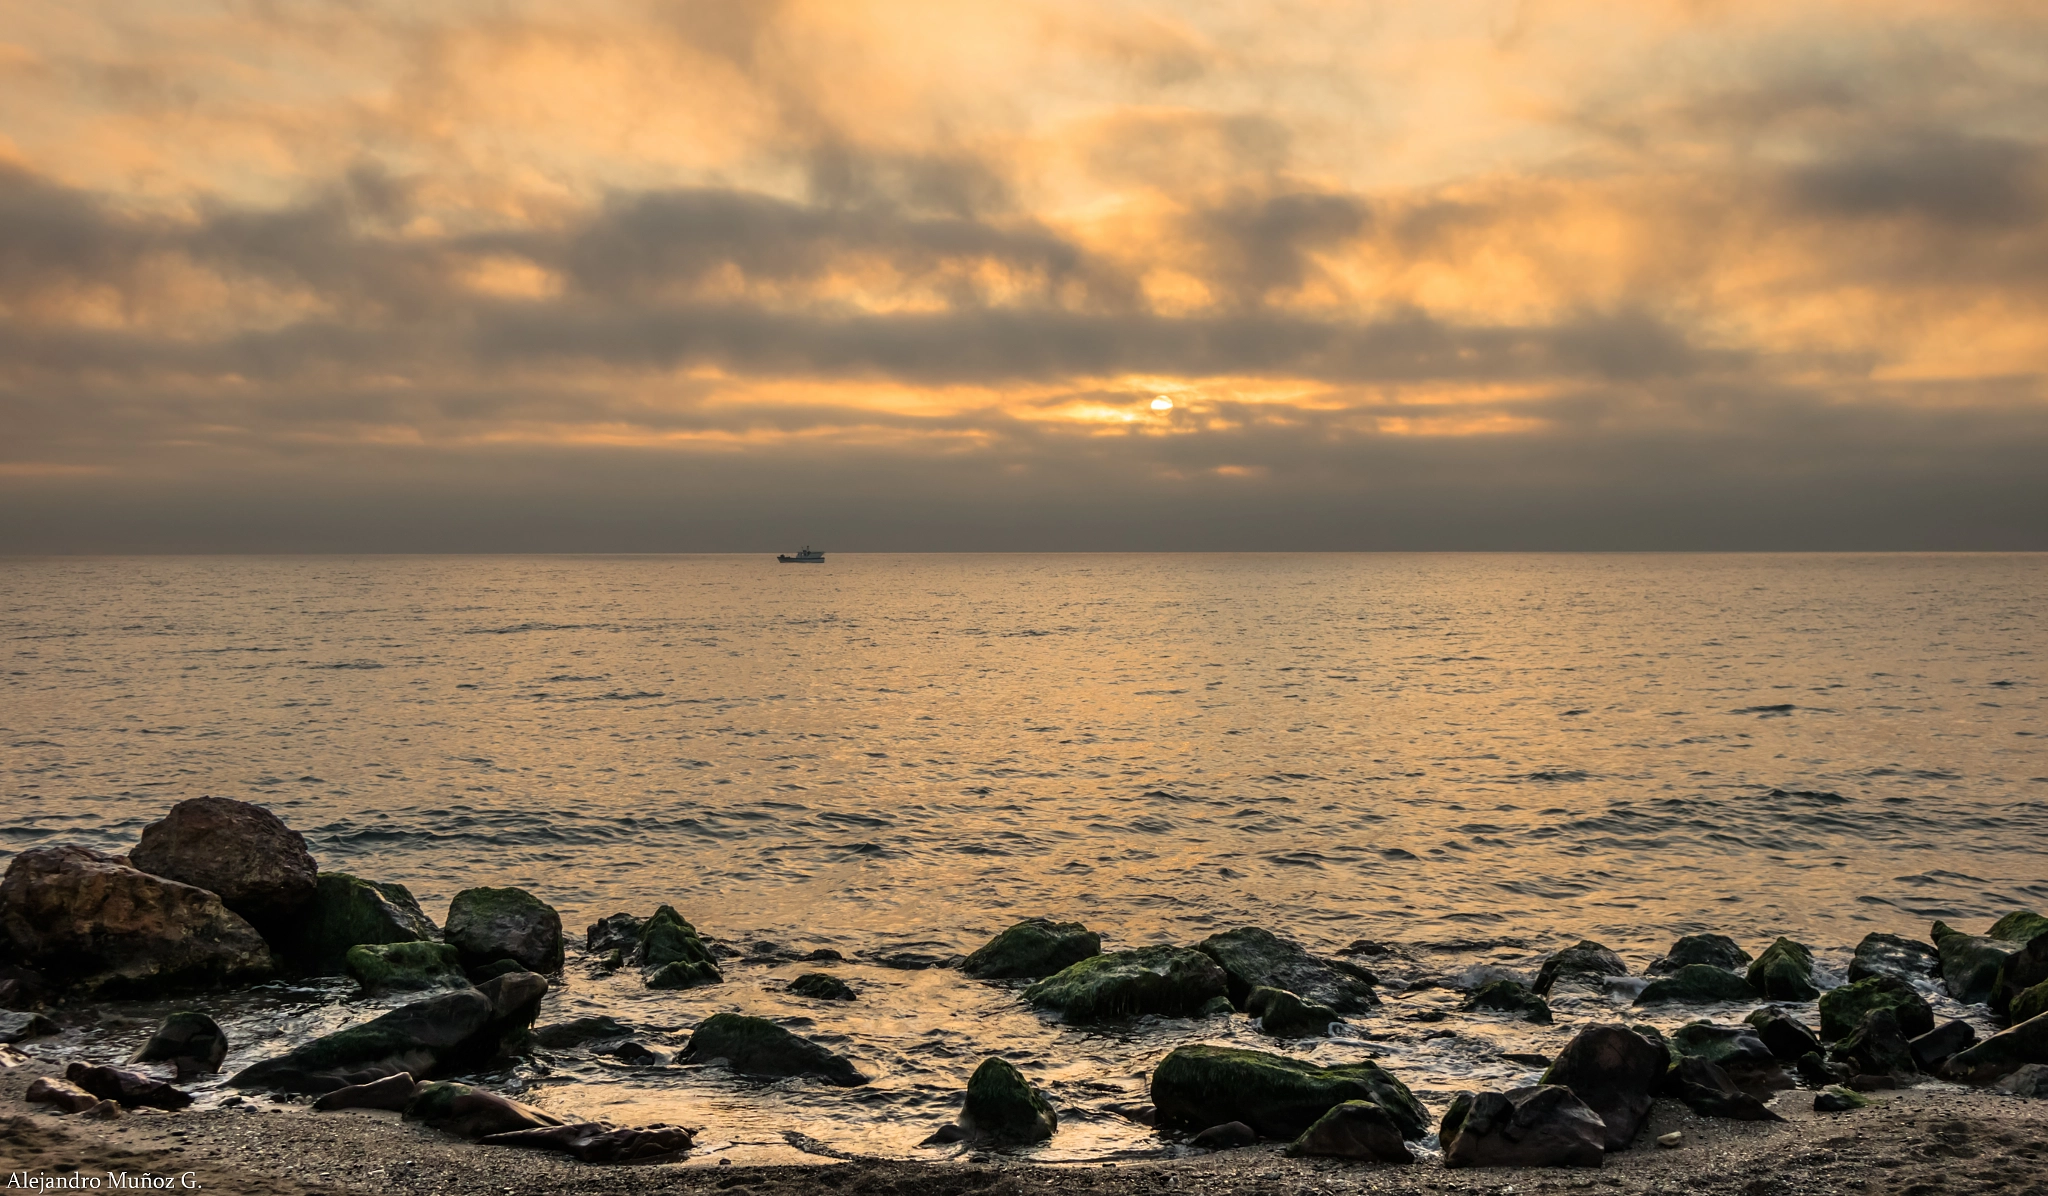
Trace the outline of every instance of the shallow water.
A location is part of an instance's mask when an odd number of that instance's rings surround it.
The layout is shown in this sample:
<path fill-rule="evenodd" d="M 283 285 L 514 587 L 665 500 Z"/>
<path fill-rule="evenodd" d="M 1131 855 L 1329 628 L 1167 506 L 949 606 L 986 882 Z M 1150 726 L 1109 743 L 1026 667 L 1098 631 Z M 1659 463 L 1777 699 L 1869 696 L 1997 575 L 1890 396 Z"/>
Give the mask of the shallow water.
<path fill-rule="evenodd" d="M 1428 979 L 1486 961 L 1526 969 L 1556 944 L 1592 936 L 1642 966 L 1678 933 L 1721 929 L 1756 951 L 1780 932 L 1814 943 L 1834 965 L 1871 929 L 1923 935 L 1934 916 L 1974 925 L 2014 906 L 2048 907 L 2048 724 L 2041 718 L 2047 556 L 1149 556 L 837 556 L 825 567 L 784 568 L 763 557 L 122 559 L 1 561 L 0 852 L 65 840 L 121 851 L 174 801 L 208 792 L 263 802 L 304 833 L 323 865 L 408 884 L 437 918 L 460 887 L 517 883 L 555 903 L 569 926 L 667 901 L 726 943 L 837 948 L 863 1001 L 829 1008 L 773 991 L 800 967 L 735 963 L 719 989 L 658 994 L 572 966 L 546 1018 L 598 1011 L 677 1034 L 719 1007 L 802 1017 L 879 1077 L 868 1090 L 743 1085 L 709 1072 L 566 1057 L 549 1073 L 511 1077 L 563 1109 L 682 1120 L 749 1151 L 786 1150 L 785 1130 L 831 1149 L 902 1154 L 954 1110 L 967 1072 L 991 1051 L 1013 1056 L 1063 1101 L 1056 1158 L 1158 1148 L 1158 1139 L 1100 1106 L 1142 1099 L 1142 1077 L 1174 1041 L 1257 1036 L 1243 1019 L 1084 1032 L 1037 1018 L 1008 989 L 864 962 L 893 952 L 962 953 L 1020 916 L 1084 919 L 1118 948 L 1258 923 L 1325 951 L 1362 937 L 1405 944 L 1389 975 Z M 1608 1003 L 1594 993 L 1562 1002 L 1556 1029 L 1454 1016 L 1455 1040 L 1404 1015 L 1455 996 L 1432 988 L 1396 997 L 1353 1038 L 1313 1046 L 1316 1058 L 1376 1053 L 1425 1092 L 1526 1076 L 1497 1052 L 1553 1047 Z M 248 1058 L 351 1013 L 333 1006 L 281 1024 L 274 1000 L 232 1006 Z"/>

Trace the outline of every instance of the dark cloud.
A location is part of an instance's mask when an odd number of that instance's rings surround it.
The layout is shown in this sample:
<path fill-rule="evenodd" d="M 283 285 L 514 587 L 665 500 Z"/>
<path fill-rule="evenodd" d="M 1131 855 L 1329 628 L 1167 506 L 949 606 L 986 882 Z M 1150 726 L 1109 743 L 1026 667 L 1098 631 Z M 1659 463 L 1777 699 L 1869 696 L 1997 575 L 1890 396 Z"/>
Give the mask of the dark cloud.
<path fill-rule="evenodd" d="M 2048 152 L 2036 143 L 1931 130 L 1857 147 L 1791 171 L 1786 181 L 1796 201 L 1811 213 L 1824 217 L 1876 218 L 1913 217 L 1946 225 L 2006 227 L 2048 223 Z"/>

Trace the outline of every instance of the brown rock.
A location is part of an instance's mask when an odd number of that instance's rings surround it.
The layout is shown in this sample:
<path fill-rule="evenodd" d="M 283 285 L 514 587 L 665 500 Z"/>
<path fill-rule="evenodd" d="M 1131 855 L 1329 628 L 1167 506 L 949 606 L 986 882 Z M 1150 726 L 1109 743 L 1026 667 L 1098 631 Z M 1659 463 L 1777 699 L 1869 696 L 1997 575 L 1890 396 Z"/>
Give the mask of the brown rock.
<path fill-rule="evenodd" d="M 316 866 L 303 837 L 262 806 L 209 795 L 177 803 L 163 819 L 146 827 L 130 856 L 131 864 L 140 870 L 216 893 L 226 906 L 258 926 L 279 926 L 313 897 L 317 881 Z"/>
<path fill-rule="evenodd" d="M 104 1066 L 89 1066 L 75 1061 L 67 1067 L 66 1078 L 73 1084 L 102 1100 L 113 1100 L 128 1108 L 147 1107 L 168 1110 L 182 1109 L 193 1103 L 193 1097 L 170 1084 L 143 1074 Z"/>
<path fill-rule="evenodd" d="M 46 1076 L 38 1079 L 31 1084 L 24 1095 L 27 1102 L 49 1104 L 69 1113 L 79 1113 L 91 1109 L 100 1102 L 98 1098 L 67 1081 Z"/>

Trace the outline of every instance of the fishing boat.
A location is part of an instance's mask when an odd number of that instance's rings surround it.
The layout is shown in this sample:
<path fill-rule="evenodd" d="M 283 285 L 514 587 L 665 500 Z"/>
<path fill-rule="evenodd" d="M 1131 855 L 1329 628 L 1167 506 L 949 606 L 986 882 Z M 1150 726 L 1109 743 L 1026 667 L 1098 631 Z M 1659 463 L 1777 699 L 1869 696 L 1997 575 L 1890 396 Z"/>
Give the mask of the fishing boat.
<path fill-rule="evenodd" d="M 777 559 L 780 563 L 825 563 L 825 554 L 821 551 L 814 550 L 807 546 L 794 555 L 778 554 Z"/>

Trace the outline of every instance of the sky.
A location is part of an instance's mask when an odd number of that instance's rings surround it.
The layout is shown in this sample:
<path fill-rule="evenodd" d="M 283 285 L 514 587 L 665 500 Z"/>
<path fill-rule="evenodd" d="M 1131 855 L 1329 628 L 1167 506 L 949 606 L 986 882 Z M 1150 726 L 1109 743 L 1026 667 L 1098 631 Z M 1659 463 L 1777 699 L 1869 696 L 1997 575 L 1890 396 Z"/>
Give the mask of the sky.
<path fill-rule="evenodd" d="M 0 552 L 511 552 L 1129 550 L 2048 550 L 2048 9 L 2035 0 L 1432 0 L 1428 3 L 768 0 L 42 2 L 0 0 Z"/>

